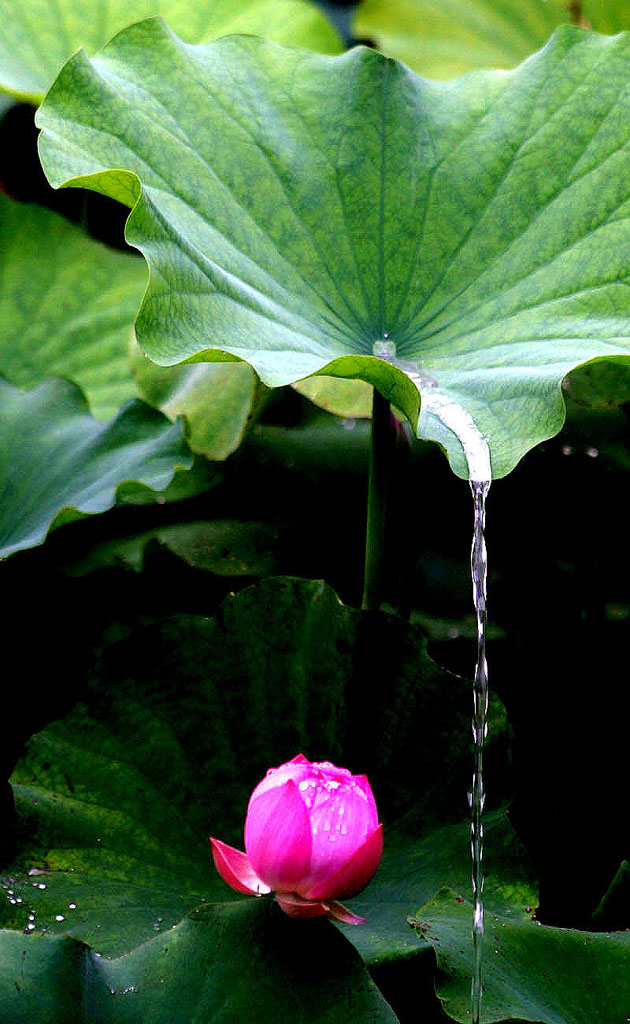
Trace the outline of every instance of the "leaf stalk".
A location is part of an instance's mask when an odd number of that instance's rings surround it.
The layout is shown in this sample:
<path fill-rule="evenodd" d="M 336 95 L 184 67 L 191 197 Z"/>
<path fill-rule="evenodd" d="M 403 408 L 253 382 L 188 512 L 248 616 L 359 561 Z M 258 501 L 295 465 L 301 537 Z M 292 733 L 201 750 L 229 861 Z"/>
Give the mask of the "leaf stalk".
<path fill-rule="evenodd" d="M 378 610 L 383 602 L 387 576 L 387 520 L 392 488 L 393 470 L 396 448 L 396 430 L 393 422 L 390 402 L 375 387 L 373 392 L 371 441 L 368 496 L 364 584 L 362 608 L 371 611 Z"/>

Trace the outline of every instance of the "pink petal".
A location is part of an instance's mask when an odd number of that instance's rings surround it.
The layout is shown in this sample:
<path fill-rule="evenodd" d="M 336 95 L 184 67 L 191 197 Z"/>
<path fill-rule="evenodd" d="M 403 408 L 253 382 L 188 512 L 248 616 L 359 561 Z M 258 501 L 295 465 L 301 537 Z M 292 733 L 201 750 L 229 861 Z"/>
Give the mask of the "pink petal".
<path fill-rule="evenodd" d="M 312 849 L 309 870 L 296 890 L 301 896 L 310 897 L 310 893 L 341 871 L 355 855 L 378 825 L 373 812 L 372 803 L 363 789 L 349 777 L 346 781 L 323 779 L 304 783 L 304 799 L 309 809 L 312 834 Z M 344 896 L 363 887 L 353 885 L 348 891 L 335 891 L 331 896 Z"/>
<path fill-rule="evenodd" d="M 297 754 L 290 762 L 287 762 L 287 764 L 303 764 L 310 765 L 310 763 L 306 757 L 301 753 Z"/>
<path fill-rule="evenodd" d="M 356 925 L 364 923 L 366 919 L 357 916 L 339 902 L 333 900 L 328 902 L 329 910 L 328 916 L 332 919 L 350 925 Z"/>
<path fill-rule="evenodd" d="M 307 919 L 326 915 L 329 911 L 329 906 L 321 902 L 307 901 L 294 894 L 288 893 L 276 894 L 275 899 L 283 911 L 289 916 L 296 919 Z"/>
<path fill-rule="evenodd" d="M 211 837 L 210 840 L 214 862 L 218 872 L 225 882 L 238 892 L 254 895 L 264 894 L 270 892 L 270 888 L 255 872 L 246 854 L 218 840 Z"/>
<path fill-rule="evenodd" d="M 372 827 L 375 828 L 378 826 L 378 813 L 374 796 L 369 782 L 367 776 L 365 774 L 358 776 L 352 776 L 353 780 L 365 794 L 367 801 L 369 812 L 372 816 Z"/>
<path fill-rule="evenodd" d="M 345 864 L 333 874 L 313 885 L 303 894 L 306 899 L 335 899 L 339 897 L 350 897 L 362 891 L 367 885 L 373 876 L 380 862 L 383 849 L 383 828 L 381 824 L 364 842 Z"/>
<path fill-rule="evenodd" d="M 283 785 L 291 778 L 296 784 L 310 777 L 312 773 L 312 767 L 310 763 L 302 754 L 298 754 L 292 760 L 277 767 L 269 769 L 265 776 L 255 788 L 250 798 L 249 804 L 265 792 Z"/>
<path fill-rule="evenodd" d="M 256 872 L 272 889 L 287 892 L 293 891 L 306 872 L 310 861 L 312 844 L 310 823 L 307 810 L 294 781 L 290 778 L 285 784 L 262 793 L 250 802 L 245 827 L 245 845 L 247 853 Z"/>

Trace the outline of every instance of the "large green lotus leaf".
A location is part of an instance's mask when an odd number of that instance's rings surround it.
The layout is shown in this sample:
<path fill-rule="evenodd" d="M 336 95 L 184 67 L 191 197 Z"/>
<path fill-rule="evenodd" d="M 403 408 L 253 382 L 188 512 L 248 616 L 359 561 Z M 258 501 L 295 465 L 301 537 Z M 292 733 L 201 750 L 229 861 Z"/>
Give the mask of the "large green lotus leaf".
<path fill-rule="evenodd" d="M 190 1024 L 194 1021 L 219 1021 L 224 1024 L 328 1024 L 341 1017 L 350 1024 L 393 1024 L 397 1019 L 376 988 L 352 947 L 328 921 L 292 922 L 269 899 L 215 905 L 200 909 L 163 935 L 157 936 L 127 955 L 111 961 L 98 956 L 85 945 L 69 937 L 27 936 L 8 931 L 0 931 L 0 1024 L 144 1024 Z"/>
<path fill-rule="evenodd" d="M 272 579 L 227 598 L 214 619 L 179 617 L 145 628 L 108 649 L 95 671 L 84 701 L 71 714 L 32 738 L 12 780 L 19 823 L 20 849 L 3 882 L 6 898 L 0 901 L 0 923 L 12 927 L 72 933 L 104 955 L 118 955 L 169 929 L 202 900 L 234 898 L 213 867 L 208 840 L 210 833 L 242 848 L 244 818 L 249 794 L 266 769 L 303 751 L 314 759 L 329 759 L 369 773 L 385 824 L 414 804 L 425 830 L 463 804 L 469 773 L 469 684 L 439 669 L 427 656 L 423 631 L 392 616 L 367 614 L 343 606 L 329 586 L 313 581 Z M 407 903 L 392 920 L 394 948 L 410 935 L 404 914 L 413 912 L 425 892 L 414 875 Z M 454 878 L 438 869 L 438 880 L 430 892 Z"/>
<path fill-rule="evenodd" d="M 93 54 L 124 27 L 147 17 L 161 15 L 188 42 L 199 42 L 234 33 L 258 34 L 285 44 L 308 47 L 320 52 L 337 53 L 342 49 L 340 38 L 328 20 L 315 5 L 305 0 L 196 0 L 195 4 L 184 0 L 32 0 L 27 5 L 20 0 L 5 0 L 3 7 L 3 31 L 0 37 L 0 90 L 39 104 L 64 62 L 80 47 Z"/>
<path fill-rule="evenodd" d="M 150 266 L 150 286 L 137 323 L 138 340 L 153 360 L 166 365 L 189 359 L 244 359 L 273 387 L 320 372 L 372 382 L 416 423 L 420 388 L 424 401 L 418 435 L 443 443 L 458 475 L 469 475 L 458 433 L 478 451 L 488 439 L 494 477 L 505 475 L 529 448 L 560 430 L 564 413 L 559 381 L 571 368 L 594 357 L 625 356 L 630 352 L 627 276 L 630 266 L 627 220 L 630 180 L 628 176 L 630 37 L 612 39 L 566 27 L 546 48 L 511 73 L 482 72 L 453 82 L 431 83 L 375 52 L 359 48 L 337 59 L 281 49 L 265 41 L 237 36 L 199 47 L 184 45 L 157 19 L 126 29 L 93 61 L 80 52 L 63 69 L 39 113 L 42 161 L 53 184 L 86 185 L 134 206 L 128 225 L 128 239 L 143 252 Z"/>
<path fill-rule="evenodd" d="M 164 417 L 140 401 L 129 402 L 108 424 L 97 423 L 90 415 L 84 396 L 78 387 L 69 381 L 49 381 L 30 391 L 23 392 L 0 378 L 0 557 L 43 543 L 50 528 L 78 517 L 104 511 L 115 505 L 118 489 L 127 481 L 135 481 L 158 492 L 170 483 L 177 467 L 189 467 L 192 461 L 179 424 L 172 424 Z"/>
<path fill-rule="evenodd" d="M 146 266 L 136 256 L 115 251 L 88 237 L 81 229 L 54 212 L 36 206 L 18 203 L 0 195 L 0 250 L 2 254 L 2 286 L 0 290 L 0 372 L 15 385 L 29 387 L 55 375 L 75 380 L 85 392 L 95 417 L 106 420 L 117 413 L 122 403 L 138 393 L 130 373 L 128 352 L 133 336 L 133 322 L 146 287 Z"/>
<path fill-rule="evenodd" d="M 595 933 L 545 926 L 533 920 L 510 918 L 498 913 L 488 913 L 485 920 L 484 994 L 481 1021 L 486 1024 L 508 1019 L 542 1022 L 546 1024 L 581 1024 L 590 1021 L 612 1024 L 626 1020 L 630 1006 L 630 932 Z M 472 906 L 448 890 L 444 890 L 418 911 L 417 920 L 422 936 L 434 945 L 439 969 L 437 991 L 449 1016 L 460 1022 L 470 1021 L 470 984 L 471 960 L 470 929 Z"/>
<path fill-rule="evenodd" d="M 419 73 L 435 79 L 450 78 L 469 70 L 488 67 L 511 68 L 545 44 L 555 29 L 561 25 L 579 19 L 582 25 L 606 33 L 617 33 L 630 27 L 630 3 L 626 0 L 588 0 L 580 5 L 563 0 L 361 0 L 354 15 L 354 31 L 357 36 L 371 38 L 386 55 L 402 60 Z"/>
<path fill-rule="evenodd" d="M 189 426 L 187 438 L 192 450 L 214 460 L 224 460 L 238 447 L 253 416 L 257 405 L 258 389 L 255 375 L 249 365 L 242 363 L 214 363 L 164 368 L 152 363 L 134 343 L 131 353 L 132 372 L 139 390 L 144 398 L 172 419 L 180 415 L 185 416 Z"/>

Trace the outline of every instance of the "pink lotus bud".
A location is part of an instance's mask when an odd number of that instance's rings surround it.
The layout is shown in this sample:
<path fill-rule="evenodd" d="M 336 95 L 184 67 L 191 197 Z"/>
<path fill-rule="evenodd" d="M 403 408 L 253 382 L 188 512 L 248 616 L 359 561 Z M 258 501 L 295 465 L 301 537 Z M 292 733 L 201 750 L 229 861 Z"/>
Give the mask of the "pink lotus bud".
<path fill-rule="evenodd" d="M 358 924 L 363 921 L 336 901 L 340 898 L 354 896 L 366 887 L 379 865 L 383 848 L 383 835 L 374 798 L 366 776 L 354 776 L 346 769 L 337 767 L 329 762 L 311 763 L 301 753 L 291 761 L 270 770 L 251 795 L 245 826 L 245 854 L 211 837 L 214 862 L 220 875 L 236 891 L 256 895 L 274 891 L 277 902 L 290 917 L 305 918 L 326 915 L 345 923 Z"/>

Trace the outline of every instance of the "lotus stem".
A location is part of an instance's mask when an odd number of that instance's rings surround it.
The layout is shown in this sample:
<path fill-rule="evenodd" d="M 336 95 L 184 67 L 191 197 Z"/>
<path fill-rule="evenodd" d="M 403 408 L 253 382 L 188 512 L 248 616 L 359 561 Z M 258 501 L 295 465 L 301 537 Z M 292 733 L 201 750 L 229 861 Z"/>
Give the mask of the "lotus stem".
<path fill-rule="evenodd" d="M 396 433 L 392 418 L 390 402 L 374 387 L 373 394 L 371 446 L 369 476 L 364 586 L 362 608 L 371 611 L 378 610 L 384 598 L 387 573 L 386 549 L 387 545 L 387 512 L 389 503 L 396 446 Z"/>

